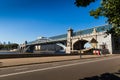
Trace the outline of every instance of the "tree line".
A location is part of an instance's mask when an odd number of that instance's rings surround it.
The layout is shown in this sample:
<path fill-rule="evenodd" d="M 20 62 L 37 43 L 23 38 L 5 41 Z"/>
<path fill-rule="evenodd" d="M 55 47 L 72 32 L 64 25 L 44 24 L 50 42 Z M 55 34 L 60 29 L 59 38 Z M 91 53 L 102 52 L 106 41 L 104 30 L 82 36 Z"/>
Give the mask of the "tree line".
<path fill-rule="evenodd" d="M 8 50 L 17 49 L 19 45 L 17 43 L 13 43 L 11 44 L 0 44 L 0 50 Z"/>

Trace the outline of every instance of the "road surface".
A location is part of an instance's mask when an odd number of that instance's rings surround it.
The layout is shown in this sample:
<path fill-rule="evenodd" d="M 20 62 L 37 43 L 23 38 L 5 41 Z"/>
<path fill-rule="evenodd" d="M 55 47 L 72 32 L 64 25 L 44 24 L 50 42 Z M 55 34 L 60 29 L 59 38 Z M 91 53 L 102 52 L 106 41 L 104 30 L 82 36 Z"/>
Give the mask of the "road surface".
<path fill-rule="evenodd" d="M 120 56 L 109 56 L 111 57 L 96 58 L 90 59 L 74 60 L 70 61 L 56 62 L 50 63 L 38 64 L 30 65 L 20 66 L 4 68 L 0 68 L 0 80 L 96 80 L 108 80 L 106 79 L 102 79 L 106 77 L 109 78 L 114 78 L 112 79 L 107 79 L 110 80 L 120 80 Z M 99 78 L 101 79 L 98 79 Z"/>

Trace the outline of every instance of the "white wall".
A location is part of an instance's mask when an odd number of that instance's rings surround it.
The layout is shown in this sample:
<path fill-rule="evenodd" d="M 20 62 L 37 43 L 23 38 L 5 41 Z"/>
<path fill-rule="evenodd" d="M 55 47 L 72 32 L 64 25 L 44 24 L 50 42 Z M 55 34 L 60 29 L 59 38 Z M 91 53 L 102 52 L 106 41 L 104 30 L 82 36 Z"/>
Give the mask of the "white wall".
<path fill-rule="evenodd" d="M 97 40 L 98 42 L 97 47 L 100 48 L 100 45 L 105 44 L 106 44 L 106 47 L 109 51 L 111 55 L 112 53 L 112 46 L 111 35 L 107 35 L 107 37 L 104 37 L 106 36 L 102 33 L 99 33 L 97 36 Z"/>

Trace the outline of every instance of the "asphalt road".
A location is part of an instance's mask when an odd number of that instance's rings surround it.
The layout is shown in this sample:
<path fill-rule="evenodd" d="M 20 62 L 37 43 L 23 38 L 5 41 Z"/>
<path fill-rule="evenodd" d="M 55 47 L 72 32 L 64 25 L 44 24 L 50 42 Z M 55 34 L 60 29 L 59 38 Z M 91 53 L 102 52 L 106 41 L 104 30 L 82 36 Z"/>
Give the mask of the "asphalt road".
<path fill-rule="evenodd" d="M 120 80 L 120 56 L 112 56 L 110 57 L 96 58 L 90 59 L 76 60 L 70 61 L 56 62 L 52 63 L 38 64 L 30 65 L 20 66 L 4 68 L 0 68 L 0 80 Z"/>

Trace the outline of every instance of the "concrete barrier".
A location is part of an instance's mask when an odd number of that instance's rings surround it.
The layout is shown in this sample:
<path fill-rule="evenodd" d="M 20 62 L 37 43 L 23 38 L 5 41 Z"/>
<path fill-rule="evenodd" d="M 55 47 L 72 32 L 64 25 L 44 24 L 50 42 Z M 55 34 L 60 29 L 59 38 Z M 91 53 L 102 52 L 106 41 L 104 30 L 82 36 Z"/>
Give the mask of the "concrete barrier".
<path fill-rule="evenodd" d="M 24 54 L 0 54 L 0 59 L 14 58 L 23 58 L 36 57 L 47 57 L 60 56 L 69 56 L 80 55 L 78 54 L 38 54 L 30 53 L 26 53 Z"/>

